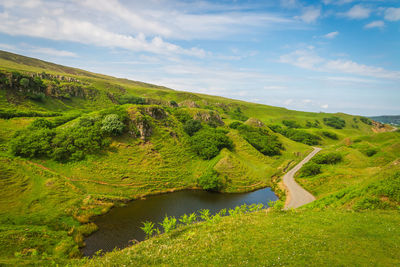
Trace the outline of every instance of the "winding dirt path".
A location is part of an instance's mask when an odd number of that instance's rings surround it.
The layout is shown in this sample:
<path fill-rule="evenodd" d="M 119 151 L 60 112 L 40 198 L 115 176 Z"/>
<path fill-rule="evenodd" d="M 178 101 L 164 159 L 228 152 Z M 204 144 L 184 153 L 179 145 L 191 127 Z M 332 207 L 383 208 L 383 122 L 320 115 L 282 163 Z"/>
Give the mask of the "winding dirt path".
<path fill-rule="evenodd" d="M 314 150 L 298 164 L 292 169 L 287 173 L 283 176 L 283 182 L 287 190 L 287 194 L 288 196 L 287 200 L 285 204 L 285 209 L 296 208 L 311 202 L 315 200 L 315 197 L 303 188 L 295 181 L 294 176 L 296 172 L 300 170 L 302 166 L 306 163 L 319 152 L 321 148 L 314 147 Z"/>

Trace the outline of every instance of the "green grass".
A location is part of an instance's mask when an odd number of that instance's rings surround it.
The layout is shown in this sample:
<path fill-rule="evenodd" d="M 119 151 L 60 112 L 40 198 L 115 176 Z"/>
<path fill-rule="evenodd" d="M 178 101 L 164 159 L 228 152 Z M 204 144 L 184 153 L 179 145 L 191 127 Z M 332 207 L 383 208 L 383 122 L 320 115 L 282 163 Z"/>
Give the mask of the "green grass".
<path fill-rule="evenodd" d="M 340 153 L 343 157 L 343 161 L 333 165 L 322 165 L 322 173 L 311 177 L 297 177 L 297 181 L 305 188 L 320 200 L 313 204 L 313 206 L 333 206 L 343 208 L 350 208 L 363 198 L 362 193 L 362 188 L 366 188 L 372 184 L 389 179 L 395 173 L 400 171 L 399 157 L 400 145 L 400 134 L 395 132 L 381 133 L 372 136 L 360 137 L 325 148 L 321 153 L 327 153 L 331 152 Z M 377 153 L 369 158 L 363 151 L 368 147 L 372 147 L 376 149 Z M 331 199 L 334 195 L 342 196 L 336 199 L 337 203 Z M 346 194 L 351 196 L 350 192 L 353 192 L 353 197 L 342 198 Z M 355 194 L 354 190 L 359 192 Z M 330 203 L 323 203 L 327 201 Z"/>
<path fill-rule="evenodd" d="M 190 266 L 238 266 L 242 265 L 253 266 L 383 266 L 395 266 L 400 264 L 400 258 L 398 254 L 400 247 L 400 214 L 396 212 L 377 212 L 355 213 L 332 211 L 317 212 L 309 211 L 296 212 L 268 213 L 262 212 L 235 217 L 224 217 L 220 223 L 213 225 L 201 223 L 179 228 L 171 233 L 162 235 L 143 242 L 121 251 L 113 252 L 83 263 L 88 266 L 121 266 L 125 265 L 146 266 L 153 265 Z"/>
<path fill-rule="evenodd" d="M 112 258 L 115 265 L 132 263 L 136 264 L 203 265 L 274 265 L 300 265 L 311 260 L 316 265 L 364 265 L 369 264 L 394 265 L 399 262 L 392 252 L 399 235 L 392 226 L 399 222 L 399 213 L 378 211 L 363 213 L 346 213 L 339 210 L 376 203 L 376 198 L 386 203 L 388 198 L 377 193 L 390 175 L 400 168 L 399 156 L 400 146 L 399 132 L 375 134 L 372 126 L 361 122 L 358 116 L 339 113 L 335 114 L 302 112 L 208 95 L 176 91 L 164 87 L 97 74 L 0 51 L 0 71 L 8 74 L 13 71 L 29 74 L 42 72 L 76 78 L 78 82 L 61 81 L 60 85 L 82 87 L 93 95 L 65 99 L 47 96 L 41 101 L 34 101 L 21 94 L 0 87 L 0 109 L 13 109 L 18 111 L 57 112 L 63 115 L 47 119 L 54 121 L 69 117 L 59 129 L 73 125 L 79 120 L 79 116 L 92 115 L 117 105 L 115 100 L 122 94 L 145 98 L 150 107 L 163 108 L 168 116 L 164 119 L 150 118 L 153 129 L 152 135 L 145 141 L 128 134 L 113 138 L 110 148 L 88 156 L 82 161 L 62 163 L 43 158 L 25 159 L 12 156 L 8 150 L 8 144 L 14 133 L 27 127 L 35 118 L 0 119 L 0 230 L 0 264 L 31 264 L 48 265 L 54 262 L 62 264 L 81 264 L 80 259 L 70 262 L 68 258 L 79 257 L 78 247 L 83 245 L 83 237 L 97 228 L 90 220 L 93 216 L 106 213 L 111 207 L 121 202 L 157 193 L 198 187 L 197 179 L 212 169 L 217 171 L 223 182 L 222 192 L 242 192 L 270 186 L 284 199 L 277 186 L 281 176 L 310 152 L 312 148 L 277 134 L 284 148 L 281 155 L 269 157 L 262 154 L 246 141 L 238 131 L 227 126 L 237 118 L 249 118 L 247 124 L 259 121 L 266 125 L 281 124 L 285 120 L 294 120 L 305 131 L 322 137 L 323 154 L 332 151 L 341 153 L 345 160 L 335 165 L 323 165 L 321 174 L 314 177 L 297 178 L 299 182 L 319 199 L 310 208 L 317 210 L 333 207 L 331 211 L 309 211 L 265 214 L 264 212 L 242 216 L 238 218 L 228 217 L 211 227 L 202 223 L 179 229 L 169 234 L 154 238 L 121 252 L 113 253 L 88 263 L 111 265 L 106 262 Z M 234 146 L 232 150 L 222 149 L 218 156 L 210 160 L 203 160 L 190 148 L 190 137 L 184 133 L 182 124 L 173 116 L 174 109 L 169 103 L 175 101 L 194 118 L 206 120 L 217 114 L 225 124 L 218 127 L 225 129 Z M 340 130 L 324 125 L 323 118 L 338 116 L 346 122 L 346 126 Z M 395 209 L 398 204 L 389 198 L 390 206 L 378 205 L 378 209 Z M 323 135 L 324 130 L 335 133 L 339 140 L 333 140 Z M 306 123 L 318 121 L 321 128 L 306 128 Z M 351 261 L 351 250 L 355 253 L 357 262 Z M 238 107 L 242 112 L 239 117 L 235 112 Z M 378 152 L 368 157 L 370 149 Z M 379 244 L 390 248 L 385 251 Z M 137 111 L 141 106 L 132 106 Z M 396 237 L 390 240 L 389 233 Z"/>

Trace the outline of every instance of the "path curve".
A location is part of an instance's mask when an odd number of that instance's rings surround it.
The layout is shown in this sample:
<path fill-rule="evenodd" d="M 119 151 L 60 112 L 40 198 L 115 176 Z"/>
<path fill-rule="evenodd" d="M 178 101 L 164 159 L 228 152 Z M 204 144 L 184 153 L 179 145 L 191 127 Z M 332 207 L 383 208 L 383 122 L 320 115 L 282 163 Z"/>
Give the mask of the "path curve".
<path fill-rule="evenodd" d="M 294 176 L 296 172 L 300 170 L 302 166 L 306 163 L 319 152 L 321 148 L 314 147 L 313 151 L 299 163 L 287 173 L 283 176 L 283 182 L 287 190 L 288 200 L 285 204 L 285 209 L 296 208 L 311 202 L 315 200 L 315 197 L 303 188 L 295 181 Z"/>

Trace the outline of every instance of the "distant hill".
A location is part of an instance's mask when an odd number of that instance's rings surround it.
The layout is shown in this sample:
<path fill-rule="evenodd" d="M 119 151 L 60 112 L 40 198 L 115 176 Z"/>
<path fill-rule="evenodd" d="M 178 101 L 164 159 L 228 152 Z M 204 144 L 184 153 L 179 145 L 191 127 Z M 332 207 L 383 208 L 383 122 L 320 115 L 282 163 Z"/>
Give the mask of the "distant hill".
<path fill-rule="evenodd" d="M 400 125 L 400 115 L 385 115 L 383 116 L 377 116 L 369 117 L 369 118 L 378 122 L 385 123 L 385 124 Z"/>

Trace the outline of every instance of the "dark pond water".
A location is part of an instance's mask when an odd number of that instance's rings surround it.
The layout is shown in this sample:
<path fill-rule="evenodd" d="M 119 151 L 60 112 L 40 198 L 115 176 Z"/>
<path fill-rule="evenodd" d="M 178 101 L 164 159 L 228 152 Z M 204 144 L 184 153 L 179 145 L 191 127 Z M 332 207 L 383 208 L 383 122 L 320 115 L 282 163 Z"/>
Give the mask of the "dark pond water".
<path fill-rule="evenodd" d="M 179 217 L 184 214 L 188 214 L 203 209 L 208 209 L 214 214 L 224 208 L 229 209 L 245 203 L 249 205 L 255 203 L 261 203 L 265 205 L 271 200 L 274 201 L 278 199 L 276 195 L 269 188 L 265 188 L 252 192 L 247 193 L 231 194 L 214 193 L 200 190 L 188 190 L 148 197 L 143 200 L 137 200 L 130 202 L 127 206 L 123 207 L 114 208 L 108 213 L 98 217 L 94 221 L 100 229 L 85 239 L 86 245 L 82 251 L 86 256 L 90 256 L 100 249 L 104 251 L 112 251 L 115 247 L 120 248 L 127 247 L 133 239 L 140 241 L 144 240 L 145 236 L 140 227 L 143 226 L 142 222 L 147 221 L 153 221 L 156 225 L 164 219 L 165 215 Z"/>

